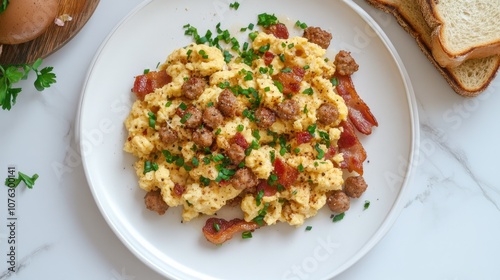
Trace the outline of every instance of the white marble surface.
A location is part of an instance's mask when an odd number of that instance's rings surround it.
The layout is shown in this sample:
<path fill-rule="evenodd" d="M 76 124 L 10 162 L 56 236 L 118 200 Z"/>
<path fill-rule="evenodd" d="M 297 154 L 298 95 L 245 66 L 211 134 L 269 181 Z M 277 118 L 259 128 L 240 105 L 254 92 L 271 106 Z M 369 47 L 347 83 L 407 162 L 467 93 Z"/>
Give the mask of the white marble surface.
<path fill-rule="evenodd" d="M 337 278 L 342 280 L 359 279 L 437 279 L 441 280 L 500 279 L 500 182 L 498 178 L 500 150 L 500 131 L 498 123 L 500 119 L 500 77 L 496 78 L 486 92 L 476 99 L 465 99 L 455 94 L 419 50 L 411 37 L 404 32 L 392 17 L 375 10 L 361 0 L 354 0 L 371 14 L 382 27 L 397 49 L 412 80 L 419 109 L 421 134 L 420 157 L 416 165 L 415 176 L 408 186 L 409 194 L 400 217 L 383 240 L 361 260 Z M 17 272 L 11 274 L 7 269 L 7 243 L 9 235 L 7 219 L 7 189 L 0 190 L 0 279 L 103 279 L 107 280 L 158 279 L 163 278 L 141 262 L 121 243 L 108 226 L 98 210 L 87 184 L 74 137 L 74 123 L 81 89 L 87 69 L 99 45 L 116 24 L 142 0 L 106 0 L 101 2 L 95 13 L 83 30 L 68 44 L 45 60 L 45 65 L 55 66 L 58 78 L 56 85 L 42 93 L 30 92 L 32 79 L 23 84 L 27 89 L 20 94 L 17 105 L 9 112 L 0 111 L 0 178 L 6 177 L 8 166 L 13 164 L 21 171 L 29 174 L 38 173 L 40 177 L 32 191 L 21 187 L 16 194 L 17 233 Z"/>

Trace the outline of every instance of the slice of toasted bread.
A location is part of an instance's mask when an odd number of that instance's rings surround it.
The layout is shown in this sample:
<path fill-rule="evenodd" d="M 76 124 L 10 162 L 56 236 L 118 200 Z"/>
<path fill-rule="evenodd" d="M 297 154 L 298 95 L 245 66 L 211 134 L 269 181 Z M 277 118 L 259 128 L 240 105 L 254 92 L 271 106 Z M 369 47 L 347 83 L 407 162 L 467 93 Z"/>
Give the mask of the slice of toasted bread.
<path fill-rule="evenodd" d="M 398 22 L 417 42 L 422 51 L 446 80 L 455 92 L 463 96 L 472 97 L 477 96 L 486 89 L 496 75 L 500 66 L 500 56 L 496 55 L 485 58 L 467 60 L 457 67 L 452 67 L 444 68 L 439 65 L 432 55 L 431 48 L 431 36 L 432 30 L 427 24 L 416 0 L 366 0 L 369 4 L 379 9 L 394 15 Z"/>
<path fill-rule="evenodd" d="M 484 0 L 480 1 L 460 0 L 417 0 L 425 20 L 432 30 L 431 41 L 431 49 L 434 57 L 439 64 L 443 67 L 454 67 L 459 65 L 468 59 L 477 58 L 482 58 L 500 54 L 500 0 Z"/>

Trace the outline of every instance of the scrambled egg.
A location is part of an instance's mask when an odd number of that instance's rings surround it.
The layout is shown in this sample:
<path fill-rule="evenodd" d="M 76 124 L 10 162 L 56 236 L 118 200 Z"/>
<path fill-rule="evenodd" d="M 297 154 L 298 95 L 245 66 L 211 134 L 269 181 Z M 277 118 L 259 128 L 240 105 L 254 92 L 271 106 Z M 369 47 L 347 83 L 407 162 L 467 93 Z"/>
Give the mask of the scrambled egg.
<path fill-rule="evenodd" d="M 338 124 L 347 118 L 347 108 L 343 100 L 334 90 L 334 86 L 329 79 L 335 72 L 335 64 L 324 57 L 325 50 L 301 37 L 293 37 L 285 40 L 260 32 L 251 46 L 257 54 L 263 46 L 276 55 L 267 66 L 263 57 L 256 58 L 250 66 L 235 58 L 226 64 L 223 52 L 215 47 L 194 44 L 175 50 L 159 68 L 172 77 L 172 82 L 146 95 L 144 100 L 135 101 L 125 124 L 129 136 L 123 149 L 139 158 L 135 164 L 140 188 L 146 191 L 160 190 L 164 200 L 170 207 L 183 206 L 182 220 L 188 221 L 202 214 L 212 215 L 229 202 L 239 202 L 246 221 L 260 219 L 269 225 L 282 221 L 297 226 L 303 224 L 306 219 L 315 215 L 325 205 L 328 192 L 341 189 L 343 183 L 342 172 L 336 164 L 343 160 L 341 153 L 327 160 L 320 155 L 321 151 L 328 151 L 328 145 L 335 146 L 341 132 Z M 192 141 L 192 131 L 184 126 L 176 111 L 182 103 L 193 104 L 201 108 L 216 104 L 225 84 L 246 89 L 256 89 L 260 98 L 260 105 L 274 110 L 280 102 L 290 97 L 299 104 L 301 111 L 296 119 L 287 121 L 278 117 L 269 129 L 260 129 L 248 115 L 226 119 L 218 128 L 214 128 L 216 148 L 202 150 Z M 231 180 L 220 180 L 220 163 L 216 160 L 229 146 L 233 137 L 237 132 L 241 133 L 247 142 L 253 144 L 254 148 L 249 150 L 242 165 L 251 169 L 259 180 L 272 181 L 275 175 L 273 161 L 277 158 L 299 171 L 298 177 L 289 188 L 278 187 L 276 194 L 266 196 L 234 187 Z M 306 70 L 300 85 L 300 92 L 286 97 L 273 79 L 272 73 L 278 73 L 288 67 L 299 67 Z M 208 78 L 208 85 L 197 100 L 188 100 L 182 96 L 181 88 L 186 79 L 194 74 Z M 324 102 L 335 104 L 339 114 L 337 121 L 327 126 L 318 124 L 316 114 L 319 107 Z M 165 123 L 173 130 L 177 132 L 178 140 L 172 143 L 163 143 L 157 130 Z M 298 144 L 295 136 L 297 132 L 312 131 L 314 135 L 309 143 Z M 245 109 L 251 108 L 252 101 L 244 95 L 237 95 L 238 102 Z M 175 185 L 183 186 L 183 192 L 179 194 L 175 192 Z M 280 135 L 286 135 L 284 143 L 276 140 Z M 151 125 L 152 114 L 155 122 Z M 145 165 L 154 167 L 149 170 Z"/>

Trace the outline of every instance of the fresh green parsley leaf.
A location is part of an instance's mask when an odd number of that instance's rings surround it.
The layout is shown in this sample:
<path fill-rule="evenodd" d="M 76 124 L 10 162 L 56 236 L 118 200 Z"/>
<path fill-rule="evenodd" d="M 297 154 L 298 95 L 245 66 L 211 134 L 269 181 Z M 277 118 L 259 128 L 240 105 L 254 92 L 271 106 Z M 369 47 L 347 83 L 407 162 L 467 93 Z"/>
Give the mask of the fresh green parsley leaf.
<path fill-rule="evenodd" d="M 305 230 L 308 231 L 312 230 L 312 226 L 307 226 Z"/>
<path fill-rule="evenodd" d="M 40 70 L 39 69 L 42 63 L 42 59 L 37 59 L 33 64 L 7 65 L 0 65 L 0 103 L 3 110 L 10 110 L 15 103 L 18 95 L 22 90 L 21 88 L 13 88 L 12 86 L 20 81 L 26 79 L 31 71 L 35 73 L 37 77 L 34 83 L 34 87 L 39 91 L 43 91 L 44 89 L 49 87 L 56 82 L 56 76 L 52 71 L 54 67 L 46 67 Z"/>
<path fill-rule="evenodd" d="M 204 186 L 209 186 L 210 184 L 211 179 L 210 181 L 210 179 L 203 176 L 200 176 L 199 181 L 200 179 L 200 183 Z"/>
<path fill-rule="evenodd" d="M 21 172 L 18 172 L 18 178 L 15 179 L 13 183 L 10 179 L 11 178 L 6 178 L 5 183 L 5 185 L 12 188 L 16 188 L 20 183 L 20 182 L 24 182 L 27 188 L 32 189 L 35 183 L 39 176 L 38 174 L 35 174 L 32 176 L 31 177 Z"/>

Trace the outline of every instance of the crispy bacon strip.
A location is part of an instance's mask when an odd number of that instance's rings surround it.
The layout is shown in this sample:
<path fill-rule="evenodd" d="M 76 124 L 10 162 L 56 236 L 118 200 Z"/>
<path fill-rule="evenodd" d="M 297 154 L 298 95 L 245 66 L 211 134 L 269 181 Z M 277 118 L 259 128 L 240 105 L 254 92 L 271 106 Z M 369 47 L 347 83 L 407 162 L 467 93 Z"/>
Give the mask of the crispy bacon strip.
<path fill-rule="evenodd" d="M 239 132 L 237 132 L 231 140 L 232 140 L 232 142 L 238 145 L 244 149 L 247 149 L 250 145 L 246 140 L 244 136 Z"/>
<path fill-rule="evenodd" d="M 254 222 L 247 222 L 242 219 L 236 218 L 229 221 L 223 219 L 217 218 L 212 217 L 207 220 L 205 225 L 202 230 L 204 235 L 208 241 L 214 244 L 221 244 L 228 240 L 232 238 L 236 233 L 246 231 L 252 231 L 260 227 Z"/>
<path fill-rule="evenodd" d="M 146 74 L 136 76 L 132 90 L 136 95 L 138 99 L 143 100 L 146 95 L 154 91 L 154 89 L 163 87 L 166 84 L 170 83 L 173 79 L 164 71 L 151 71 Z"/>
<path fill-rule="evenodd" d="M 298 145 L 305 143 L 309 143 L 313 138 L 313 136 L 308 132 L 306 131 L 296 132 L 296 140 Z"/>
<path fill-rule="evenodd" d="M 279 23 L 271 25 L 263 31 L 265 32 L 265 33 L 274 35 L 276 38 L 283 39 L 288 39 L 289 37 L 289 33 L 288 29 L 286 25 L 282 23 Z"/>
<path fill-rule="evenodd" d="M 277 192 L 277 187 L 273 186 L 270 186 L 267 182 L 267 180 L 262 179 L 258 181 L 260 182 L 259 183 L 256 188 L 256 193 L 258 193 L 262 190 L 264 194 L 264 196 L 272 196 L 276 194 Z"/>
<path fill-rule="evenodd" d="M 335 77 L 338 81 L 338 84 L 336 88 L 339 95 L 342 96 L 345 101 L 348 108 L 349 114 L 348 112 L 349 119 L 358 131 L 366 135 L 371 134 L 373 126 L 378 126 L 378 123 L 376 119 L 365 102 L 361 98 L 356 91 L 350 75 L 342 75 L 336 74 Z"/>
<path fill-rule="evenodd" d="M 300 89 L 300 85 L 303 79 L 305 74 L 305 70 L 300 67 L 293 67 L 292 69 L 286 68 L 289 71 L 283 72 L 283 71 L 273 76 L 273 80 L 274 80 L 282 84 L 283 88 L 283 94 L 293 94 L 298 93 Z"/>
<path fill-rule="evenodd" d="M 288 189 L 297 179 L 299 175 L 299 171 L 295 168 L 282 161 L 280 158 L 276 158 L 274 162 L 274 171 L 276 174 L 278 178 L 278 183 L 282 185 L 284 187 Z"/>
<path fill-rule="evenodd" d="M 358 173 L 359 175 L 363 175 L 363 163 L 366 159 L 367 155 L 365 150 L 358 138 L 355 132 L 354 126 L 348 121 L 344 121 L 340 124 L 343 130 L 337 143 L 338 145 L 338 152 L 343 153 L 344 161 L 340 163 L 340 168 L 345 169 L 351 172 L 354 171 Z"/>

